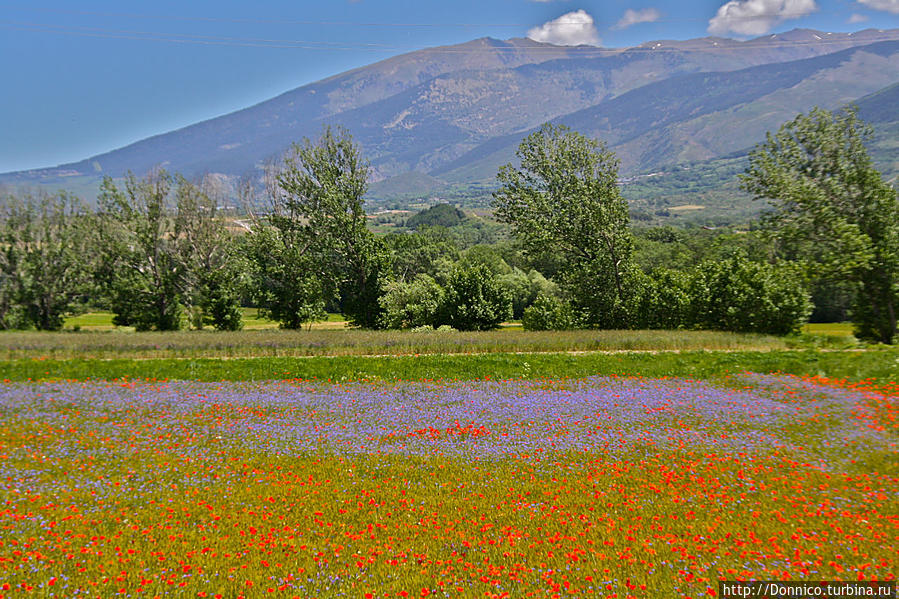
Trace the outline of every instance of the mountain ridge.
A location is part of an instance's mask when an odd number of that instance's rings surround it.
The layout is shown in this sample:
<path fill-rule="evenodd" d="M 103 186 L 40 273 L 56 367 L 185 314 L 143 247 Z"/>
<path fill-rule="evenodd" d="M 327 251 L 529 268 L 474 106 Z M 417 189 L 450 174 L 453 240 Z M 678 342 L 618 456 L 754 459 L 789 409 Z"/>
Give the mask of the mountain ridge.
<path fill-rule="evenodd" d="M 213 172 L 235 177 L 256 172 L 266 160 L 277 158 L 293 141 L 316 136 L 325 124 L 346 125 L 372 162 L 376 181 L 415 172 L 459 182 L 483 180 L 489 165 L 459 164 L 461 158 L 496 147 L 508 149 L 541 122 L 580 119 L 588 135 L 605 131 L 595 123 L 609 117 L 607 110 L 623 123 L 628 102 L 655 91 L 660 97 L 655 106 L 681 104 L 670 109 L 664 129 L 648 130 L 639 111 L 630 118 L 643 128 L 632 132 L 630 142 L 612 141 L 621 150 L 627 173 L 674 161 L 703 159 L 734 150 L 706 130 L 727 121 L 726 110 L 733 110 L 747 136 L 758 133 L 747 122 L 757 119 L 764 99 L 778 118 L 804 105 L 806 98 L 815 94 L 846 98 L 854 76 L 859 83 L 858 97 L 899 80 L 896 48 L 899 30 L 869 30 L 838 34 L 799 29 L 743 41 L 712 37 L 681 41 L 660 40 L 620 49 L 554 46 L 523 38 L 504 40 L 481 38 L 460 44 L 425 49 L 393 57 L 310 83 L 238 111 L 150 137 L 80 161 L 48 168 L 0 174 L 0 183 L 37 183 L 98 180 L 103 175 L 118 177 L 128 170 L 141 173 L 159 165 L 192 176 Z M 754 68 L 771 77 L 754 86 L 741 85 L 745 97 L 719 107 L 712 96 L 693 95 L 695 114 L 690 114 L 679 86 L 708 79 L 734 80 L 734 73 Z M 828 68 L 806 69 L 792 79 L 785 73 L 804 60 L 816 60 L 836 56 Z M 890 43 L 891 53 L 878 64 L 877 49 L 862 53 L 860 49 Z M 843 55 L 856 57 L 857 64 L 838 63 Z M 694 147 L 674 148 L 688 139 Z"/>
<path fill-rule="evenodd" d="M 748 99 L 755 99 L 803 83 L 812 74 L 820 72 L 828 67 L 837 68 L 847 59 L 858 53 L 882 54 L 889 57 L 893 69 L 881 73 L 883 80 L 874 79 L 863 84 L 852 83 L 852 99 L 880 89 L 889 82 L 899 80 L 899 42 L 890 41 L 871 44 L 817 57 L 784 63 L 763 65 L 735 71 L 691 74 L 673 77 L 650 84 L 590 107 L 556 118 L 552 122 L 568 125 L 584 134 L 601 139 L 622 156 L 625 173 L 663 165 L 665 163 L 627 163 L 627 154 L 622 145 L 644 134 L 653 133 L 659 136 L 659 128 L 683 121 L 685 117 L 695 119 L 706 114 L 745 104 Z M 474 149 L 473 162 L 490 154 L 502 153 L 501 159 L 492 161 L 495 166 L 510 160 L 520 138 L 537 129 L 533 128 L 510 135 L 491 139 L 482 147 Z M 777 118 L 767 118 L 765 125 L 756 127 L 756 139 L 761 139 L 764 133 L 795 114 L 782 109 Z M 637 132 L 627 126 L 627 120 L 642 120 L 662 113 L 667 118 L 642 124 Z M 465 164 L 465 157 L 432 173 L 438 176 L 444 176 Z M 740 142 L 719 150 L 721 156 L 737 150 Z M 842 102 L 822 102 L 826 108 L 837 108 Z M 616 132 L 629 132 L 629 138 L 616 139 Z M 724 95 L 729 101 L 716 105 L 714 100 Z M 678 118 L 673 118 L 669 111 L 677 109 L 681 112 Z M 710 158 L 697 155 L 689 160 Z M 602 122 L 608 122 L 608 127 L 598 127 Z"/>

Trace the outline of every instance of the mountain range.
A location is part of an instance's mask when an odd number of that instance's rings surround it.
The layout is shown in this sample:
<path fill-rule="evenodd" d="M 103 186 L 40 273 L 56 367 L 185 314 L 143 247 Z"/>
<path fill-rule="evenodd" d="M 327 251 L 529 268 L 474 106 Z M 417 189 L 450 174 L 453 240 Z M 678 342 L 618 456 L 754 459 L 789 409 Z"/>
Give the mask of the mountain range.
<path fill-rule="evenodd" d="M 71 164 L 0 175 L 0 184 L 92 187 L 103 176 L 119 177 L 129 170 L 141 174 L 159 165 L 191 177 L 214 172 L 230 178 L 254 174 L 268 161 L 276 160 L 293 142 L 318 136 L 324 125 L 339 125 L 350 131 L 372 164 L 374 196 L 424 193 L 450 185 L 490 185 L 499 165 L 511 161 L 522 138 L 546 121 L 564 124 L 603 141 L 620 156 L 622 176 L 669 171 L 681 164 L 712 164 L 741 154 L 785 121 L 816 105 L 831 109 L 857 101 L 864 116 L 877 123 L 875 158 L 888 175 L 899 172 L 896 150 L 899 145 L 899 30 L 871 30 L 835 34 L 803 29 L 744 41 L 713 37 L 682 41 L 661 40 L 621 49 L 555 46 L 526 39 L 499 40 L 484 38 L 458 45 L 424 49 L 395 57 L 298 88 L 246 109 L 136 142 L 125 147 Z"/>

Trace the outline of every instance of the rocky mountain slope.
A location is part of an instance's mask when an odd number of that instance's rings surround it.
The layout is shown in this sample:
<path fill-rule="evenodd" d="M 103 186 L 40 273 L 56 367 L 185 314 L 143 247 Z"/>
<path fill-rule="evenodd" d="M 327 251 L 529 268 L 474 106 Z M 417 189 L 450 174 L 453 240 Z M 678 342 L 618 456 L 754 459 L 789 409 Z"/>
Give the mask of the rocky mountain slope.
<path fill-rule="evenodd" d="M 119 176 L 129 170 L 139 174 L 160 165 L 188 176 L 213 173 L 237 177 L 257 172 L 262 164 L 281 155 L 291 142 L 317 135 L 325 124 L 345 126 L 361 144 L 383 189 L 402 190 L 404 182 L 427 182 L 432 189 L 443 181 L 458 184 L 490 181 L 498 165 L 511 159 L 521 138 L 545 121 L 561 122 L 606 141 L 620 156 L 625 175 L 687 162 L 709 160 L 746 148 L 784 121 L 816 104 L 831 108 L 881 90 L 899 81 L 899 30 L 869 30 L 848 34 L 796 30 L 742 42 L 723 38 L 650 42 L 626 49 L 551 46 L 523 38 L 504 41 L 485 38 L 454 46 L 425 49 L 396 57 L 296 89 L 249 108 L 151 138 L 79 162 L 46 169 L 0 175 L 0 183 L 91 185 L 104 175 Z M 884 106 L 885 129 L 898 118 Z"/>

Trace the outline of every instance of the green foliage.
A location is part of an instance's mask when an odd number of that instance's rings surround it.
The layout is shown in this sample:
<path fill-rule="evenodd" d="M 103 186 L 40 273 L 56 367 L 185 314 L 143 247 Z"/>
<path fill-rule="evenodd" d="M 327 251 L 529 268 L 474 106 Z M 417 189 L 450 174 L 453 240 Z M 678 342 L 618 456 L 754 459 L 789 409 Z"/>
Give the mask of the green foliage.
<path fill-rule="evenodd" d="M 207 179 L 200 185 L 196 185 L 177 175 L 175 192 L 176 200 L 175 234 L 179 247 L 178 254 L 183 262 L 184 274 L 181 294 L 185 305 L 194 317 L 192 325 L 197 329 L 209 324 L 218 330 L 239 330 L 242 326 L 242 316 L 240 308 L 240 292 L 245 275 L 246 265 L 243 258 L 237 251 L 237 244 L 225 228 L 219 216 L 219 208 L 211 182 Z"/>
<path fill-rule="evenodd" d="M 635 244 L 634 261 L 643 271 L 648 273 L 660 268 L 688 271 L 704 261 L 725 259 L 736 256 L 743 256 L 755 261 L 768 261 L 773 258 L 774 250 L 770 239 L 760 231 L 742 228 L 726 227 L 710 229 L 697 227 L 681 228 L 662 226 L 661 227 L 635 229 Z"/>
<path fill-rule="evenodd" d="M 62 192 L 53 196 L 43 194 L 36 198 L 29 196 L 24 199 L 6 198 L 0 214 L 0 328 L 22 328 L 33 327 L 39 330 L 59 330 L 66 314 L 77 309 L 89 290 L 91 250 L 89 246 L 92 218 L 77 199 Z"/>
<path fill-rule="evenodd" d="M 298 223 L 303 238 L 319 261 L 319 277 L 325 298 L 336 292 L 340 294 L 341 307 L 352 325 L 374 327 L 380 319 L 380 307 L 377 301 L 386 267 L 386 261 L 380 245 L 366 227 L 363 198 L 366 191 L 369 168 L 349 133 L 340 128 L 336 132 L 327 126 L 317 143 L 306 138 L 301 146 L 295 143 L 278 176 L 278 197 L 288 205 L 292 214 L 303 223 Z"/>
<path fill-rule="evenodd" d="M 701 264 L 693 276 L 690 289 L 692 323 L 699 328 L 740 332 L 751 332 L 781 335 L 797 332 L 811 311 L 808 294 L 803 285 L 803 278 L 795 267 L 783 264 L 775 265 L 756 263 L 738 257 L 720 261 L 712 261 Z"/>
<path fill-rule="evenodd" d="M 690 277 L 686 272 L 661 268 L 644 277 L 636 322 L 638 328 L 671 330 L 685 327 L 689 324 L 691 300 L 690 293 Z"/>
<path fill-rule="evenodd" d="M 139 330 L 176 330 L 182 327 L 186 311 L 193 326 L 200 327 L 207 323 L 221 329 L 234 330 L 240 327 L 239 298 L 238 286 L 242 265 L 234 254 L 230 237 L 217 213 L 217 203 L 204 187 L 193 183 L 180 176 L 173 177 L 161 169 L 140 179 L 129 173 L 122 189 L 110 178 L 104 179 L 100 192 L 97 236 L 98 260 L 95 274 L 115 314 L 113 324 L 121 326 L 134 326 Z"/>
<path fill-rule="evenodd" d="M 523 140 L 516 153 L 520 161 L 520 168 L 505 164 L 499 171 L 500 188 L 494 195 L 494 206 L 499 220 L 509 224 L 527 252 L 537 255 L 553 252 L 563 260 L 559 270 L 561 288 L 589 327 L 619 326 L 628 323 L 626 277 L 633 244 L 628 224 L 628 206 L 620 195 L 617 181 L 618 161 L 604 146 L 565 127 L 547 124 Z"/>
<path fill-rule="evenodd" d="M 294 146 L 269 184 L 270 213 L 255 220 L 249 254 L 255 269 L 255 293 L 260 306 L 285 328 L 296 328 L 322 315 L 324 305 L 335 297 L 352 325 L 375 327 L 381 320 L 379 297 L 389 266 L 383 246 L 366 228 L 363 199 L 367 184 L 369 169 L 348 132 L 325 127 L 321 137 L 314 143 L 308 139 Z"/>
<path fill-rule="evenodd" d="M 463 254 L 460 263 L 468 267 L 479 266 L 483 266 L 489 270 L 494 276 L 498 276 L 511 273 L 512 269 L 504 259 L 498 249 L 491 245 L 480 244 L 469 247 Z"/>
<path fill-rule="evenodd" d="M 646 278 L 638 268 L 629 264 L 619 268 L 617 275 L 604 259 L 592 262 L 583 263 L 565 273 L 559 279 L 559 286 L 562 296 L 570 302 L 575 313 L 578 325 L 585 328 L 612 329 L 633 329 L 639 326 L 638 317 L 639 307 Z"/>
<path fill-rule="evenodd" d="M 221 268 L 204 274 L 199 281 L 200 294 L 198 303 L 201 310 L 202 324 L 212 326 L 218 330 L 233 331 L 240 330 L 243 326 L 242 312 L 240 304 L 240 298 L 239 287 L 235 283 L 239 274 L 230 268 Z"/>
<path fill-rule="evenodd" d="M 444 228 L 428 228 L 415 233 L 403 234 L 392 233 L 381 238 L 391 256 L 390 260 L 393 276 L 396 280 L 408 282 L 423 274 L 436 278 L 440 271 L 450 271 L 450 265 L 459 259 L 459 250 L 453 238 Z"/>
<path fill-rule="evenodd" d="M 363 228 L 358 238 L 353 241 L 355 249 L 347 261 L 342 264 L 334 264 L 339 273 L 342 265 L 343 269 L 339 287 L 340 309 L 351 325 L 366 328 L 381 328 L 383 321 L 381 307 L 379 300 L 384 290 L 384 286 L 389 279 L 391 274 L 390 255 L 381 239 L 375 237 Z"/>
<path fill-rule="evenodd" d="M 489 269 L 482 265 L 469 266 L 459 265 L 452 272 L 447 283 L 444 296 L 438 314 L 438 324 L 446 324 L 458 330 L 488 330 L 497 328 L 503 322 L 512 316 L 512 302 Z"/>
<path fill-rule="evenodd" d="M 302 324 L 326 318 L 323 288 L 318 276 L 318 263 L 294 233 L 292 219 L 273 218 L 271 227 L 257 222 L 251 234 L 245 238 L 243 250 L 251 267 L 250 297 L 262 316 L 279 322 L 283 329 L 300 329 Z"/>
<path fill-rule="evenodd" d="M 554 330 L 568 330 L 576 327 L 574 314 L 569 304 L 552 294 L 542 293 L 536 298 L 532 304 L 523 311 L 522 322 L 524 329 L 533 331 Z"/>
<path fill-rule="evenodd" d="M 833 113 L 816 107 L 809 114 L 801 114 L 772 134 L 750 154 L 750 164 L 742 180 L 743 187 L 757 198 L 769 198 L 776 209 L 767 220 L 783 255 L 812 263 L 820 276 L 853 282 L 858 288 L 853 314 L 857 337 L 891 344 L 896 334 L 899 303 L 899 206 L 895 189 L 885 182 L 875 168 L 865 147 L 872 130 L 859 120 L 853 108 Z"/>
<path fill-rule="evenodd" d="M 511 272 L 499 275 L 497 279 L 498 283 L 512 300 L 513 314 L 513 319 L 521 319 L 526 309 L 541 295 L 555 295 L 558 291 L 557 286 L 549 281 L 539 272 L 532 270 L 526 273 L 520 269 L 514 268 Z"/>
<path fill-rule="evenodd" d="M 100 247 L 102 259 L 99 272 L 115 316 L 113 322 L 120 326 L 134 326 L 139 330 L 178 330 L 182 323 L 182 305 L 180 301 L 187 269 L 180 253 L 183 248 L 177 234 L 175 220 L 172 216 L 168 200 L 174 180 L 163 169 L 149 174 L 140 180 L 130 173 L 125 180 L 124 189 L 120 189 L 110 177 L 104 179 L 99 197 L 100 209 Z"/>
<path fill-rule="evenodd" d="M 453 227 L 459 225 L 467 218 L 464 212 L 456 207 L 449 204 L 437 204 L 414 215 L 407 220 L 406 227 L 412 229 L 416 229 L 420 227 Z"/>
<path fill-rule="evenodd" d="M 393 281 L 386 284 L 384 293 L 379 299 L 382 309 L 383 327 L 391 329 L 403 329 L 427 326 L 432 326 L 436 323 L 438 310 L 442 303 L 443 295 L 443 288 L 426 274 L 421 274 L 411 283 L 399 281 Z"/>

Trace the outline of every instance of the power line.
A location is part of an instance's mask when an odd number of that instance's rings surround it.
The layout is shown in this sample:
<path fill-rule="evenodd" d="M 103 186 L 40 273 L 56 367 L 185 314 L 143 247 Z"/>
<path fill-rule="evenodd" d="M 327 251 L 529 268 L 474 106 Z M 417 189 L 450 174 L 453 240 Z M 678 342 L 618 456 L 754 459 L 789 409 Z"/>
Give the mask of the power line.
<path fill-rule="evenodd" d="M 211 17 L 200 17 L 176 15 L 162 15 L 131 13 L 88 11 L 81 10 L 44 8 L 18 5 L 10 7 L 16 10 L 87 16 L 132 18 L 132 19 L 230 23 L 278 24 L 293 25 L 340 26 L 380 27 L 421 27 L 425 28 L 436 27 L 529 27 L 534 24 L 520 23 L 466 23 L 376 22 L 337 21 L 323 21 L 276 18 L 261 19 L 255 18 Z"/>
<path fill-rule="evenodd" d="M 55 8 L 37 7 L 26 5 L 7 4 L 6 8 L 14 10 L 56 14 L 148 20 L 162 20 L 187 22 L 235 23 L 329 26 L 387 27 L 456 28 L 489 27 L 512 28 L 531 28 L 535 24 L 521 22 L 505 23 L 491 22 L 487 23 L 471 22 L 392 22 L 388 21 L 374 22 L 338 20 L 333 21 L 296 19 L 281 17 L 263 18 L 196 16 L 118 12 L 110 11 L 95 11 Z M 779 12 L 757 13 L 745 16 L 726 13 L 728 20 L 741 21 L 753 21 L 770 18 L 793 19 L 808 16 L 808 12 L 785 13 L 780 11 Z M 663 17 L 649 23 L 682 22 L 701 22 L 710 20 L 705 17 L 681 17 L 677 18 Z M 834 14 L 835 10 L 823 12 Z"/>
<path fill-rule="evenodd" d="M 296 40 L 189 34 L 134 30 L 126 30 L 14 21 L 0 21 L 0 28 L 15 30 L 94 38 L 206 45 L 291 49 L 390 52 L 402 52 L 419 49 L 367 42 Z M 487 47 L 472 45 L 456 45 L 426 48 L 421 50 L 433 54 L 478 54 L 527 51 L 534 53 L 564 53 L 601 56 L 626 52 L 678 52 L 692 45 L 689 41 L 683 41 L 646 43 L 628 48 L 606 48 L 591 46 L 560 46 L 549 44 L 534 45 L 523 48 L 517 45 Z M 744 47 L 762 43 L 766 47 L 791 47 L 832 45 L 844 45 L 852 41 L 846 35 L 840 35 L 834 38 L 826 36 L 813 40 L 776 40 L 776 34 L 746 41 L 740 41 L 723 38 L 723 44 L 703 37 L 705 46 L 716 45 L 723 49 Z M 865 39 L 865 44 L 898 39 L 899 33 L 894 30 Z"/>
<path fill-rule="evenodd" d="M 0 21 L 0 27 L 11 29 L 31 31 L 41 31 L 91 37 L 106 37 L 114 39 L 126 39 L 190 43 L 272 47 L 295 47 L 305 49 L 345 49 L 349 50 L 368 49 L 394 50 L 398 48 L 384 44 L 362 42 L 361 43 L 303 40 L 292 40 L 187 34 L 144 31 L 108 29 L 92 27 L 67 26 L 41 23 L 6 21 Z"/>

